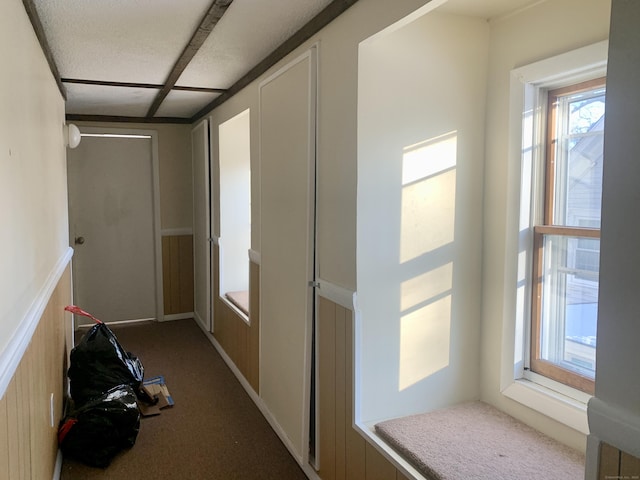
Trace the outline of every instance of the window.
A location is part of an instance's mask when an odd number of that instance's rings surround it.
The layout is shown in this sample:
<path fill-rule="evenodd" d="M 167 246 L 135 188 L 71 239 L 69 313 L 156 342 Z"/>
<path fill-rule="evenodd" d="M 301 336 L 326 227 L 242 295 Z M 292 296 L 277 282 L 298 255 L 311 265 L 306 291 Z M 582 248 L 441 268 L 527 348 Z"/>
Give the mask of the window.
<path fill-rule="evenodd" d="M 250 110 L 248 109 L 219 125 L 220 200 L 219 279 L 220 295 L 222 299 L 248 321 L 249 260 L 248 255 L 251 244 L 251 182 L 250 159 Z"/>
<path fill-rule="evenodd" d="M 593 393 L 594 388 L 600 233 L 604 123 L 605 115 L 605 78 L 597 79 L 547 91 L 546 135 L 543 188 L 538 189 L 541 197 L 537 203 L 541 211 L 533 228 L 534 236 L 532 279 L 530 366 L 531 371 L 588 393 Z"/>

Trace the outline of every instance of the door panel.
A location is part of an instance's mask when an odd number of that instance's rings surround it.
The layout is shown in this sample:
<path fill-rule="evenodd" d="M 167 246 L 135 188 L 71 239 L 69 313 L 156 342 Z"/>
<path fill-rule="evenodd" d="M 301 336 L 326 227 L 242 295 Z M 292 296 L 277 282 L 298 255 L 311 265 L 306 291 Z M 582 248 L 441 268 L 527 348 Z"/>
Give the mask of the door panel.
<path fill-rule="evenodd" d="M 208 331 L 212 331 L 211 316 L 211 280 L 210 203 L 209 158 L 208 135 L 208 122 L 204 120 L 192 130 L 192 155 L 194 211 L 193 228 L 194 250 L 194 315 L 197 321 Z"/>
<path fill-rule="evenodd" d="M 156 318 L 155 236 L 154 232 L 153 179 L 151 138 L 83 137 L 79 147 L 68 151 L 68 176 L 71 243 L 75 250 L 73 262 L 74 302 L 103 321 L 115 321 Z"/>
<path fill-rule="evenodd" d="M 261 224 L 261 260 L 260 305 L 261 336 L 260 393 L 271 414 L 285 435 L 289 448 L 296 452 L 298 461 L 306 464 L 308 452 L 311 333 L 313 306 L 312 288 L 307 284 L 314 279 L 313 263 L 315 190 L 315 48 L 304 55 L 261 84 L 260 91 Z"/>

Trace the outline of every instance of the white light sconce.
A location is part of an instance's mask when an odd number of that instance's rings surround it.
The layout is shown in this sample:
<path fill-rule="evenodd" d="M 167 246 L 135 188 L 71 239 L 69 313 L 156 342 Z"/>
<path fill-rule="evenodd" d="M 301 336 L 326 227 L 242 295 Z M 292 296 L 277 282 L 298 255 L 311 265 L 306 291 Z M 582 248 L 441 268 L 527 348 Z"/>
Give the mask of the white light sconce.
<path fill-rule="evenodd" d="M 63 128 L 64 132 L 64 136 L 66 145 L 70 148 L 76 148 L 79 144 L 81 139 L 81 135 L 79 130 L 77 126 L 71 123 L 69 124 L 65 124 Z"/>

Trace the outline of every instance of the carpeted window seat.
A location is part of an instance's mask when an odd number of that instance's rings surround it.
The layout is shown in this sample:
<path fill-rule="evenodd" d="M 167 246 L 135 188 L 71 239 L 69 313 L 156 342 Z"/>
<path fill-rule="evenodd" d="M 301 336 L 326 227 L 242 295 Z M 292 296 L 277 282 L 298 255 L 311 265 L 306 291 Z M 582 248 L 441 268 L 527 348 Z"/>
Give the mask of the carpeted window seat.
<path fill-rule="evenodd" d="M 375 426 L 376 433 L 423 475 L 429 480 L 520 480 L 573 479 L 580 480 L 584 478 L 584 455 L 546 436 L 506 414 L 483 402 L 474 402 L 435 411 L 381 422 Z"/>
<path fill-rule="evenodd" d="M 248 316 L 249 314 L 249 291 L 235 291 L 233 292 L 227 292 L 225 295 L 228 301 L 245 315 Z"/>

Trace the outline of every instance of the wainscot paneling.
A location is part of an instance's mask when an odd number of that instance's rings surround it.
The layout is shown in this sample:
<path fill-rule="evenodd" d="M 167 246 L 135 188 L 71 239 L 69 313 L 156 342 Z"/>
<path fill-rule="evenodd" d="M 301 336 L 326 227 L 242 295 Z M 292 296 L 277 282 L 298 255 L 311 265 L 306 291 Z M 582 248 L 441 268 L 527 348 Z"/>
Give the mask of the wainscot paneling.
<path fill-rule="evenodd" d="M 217 341 L 256 393 L 259 393 L 259 333 L 260 329 L 259 308 L 259 281 L 260 269 L 259 265 L 251 261 L 249 265 L 250 272 L 249 285 L 249 322 L 225 301 L 220 298 L 219 289 L 219 247 L 214 244 L 213 253 L 213 295 L 214 323 L 213 334 Z"/>
<path fill-rule="evenodd" d="M 318 363 L 318 475 L 323 480 L 347 480 L 351 479 L 372 480 L 406 480 L 405 476 L 373 446 L 353 428 L 354 421 L 353 376 L 353 314 L 351 310 L 319 295 L 318 300 L 316 339 L 318 351 L 317 359 Z"/>
<path fill-rule="evenodd" d="M 599 472 L 598 476 L 599 480 L 616 479 L 636 479 L 640 478 L 640 459 L 637 458 L 610 445 L 603 442 L 600 447 Z"/>
<path fill-rule="evenodd" d="M 193 252 L 193 235 L 167 235 L 162 237 L 163 295 L 164 315 L 170 315 L 193 312 L 194 287 Z"/>
<path fill-rule="evenodd" d="M 70 268 L 67 266 L 49 300 L 26 350 L 6 391 L 0 400 L 0 479 L 53 479 L 58 449 L 57 444 L 57 427 L 62 416 L 68 351 L 70 347 L 67 343 L 71 337 L 72 322 L 70 314 L 64 311 L 64 307 L 72 302 L 71 291 Z M 51 418 L 51 404 L 53 404 L 53 418 Z"/>

